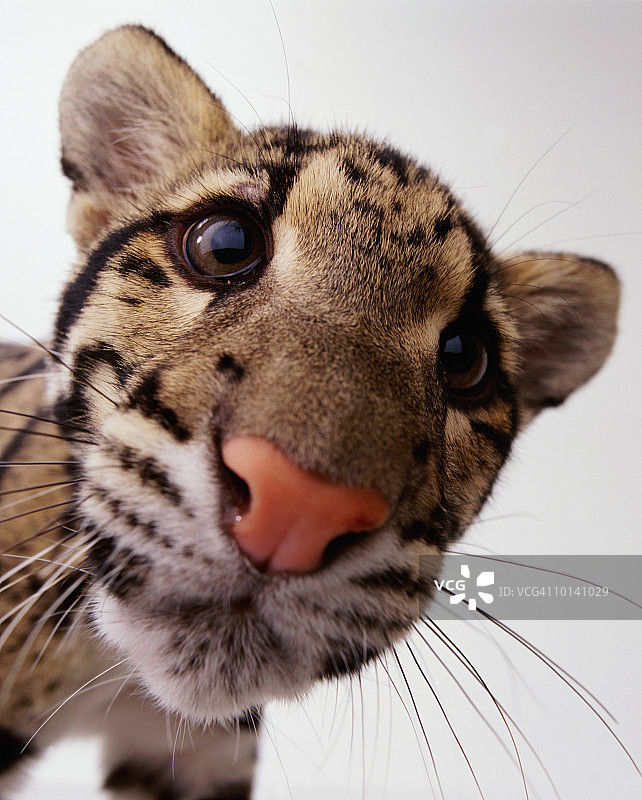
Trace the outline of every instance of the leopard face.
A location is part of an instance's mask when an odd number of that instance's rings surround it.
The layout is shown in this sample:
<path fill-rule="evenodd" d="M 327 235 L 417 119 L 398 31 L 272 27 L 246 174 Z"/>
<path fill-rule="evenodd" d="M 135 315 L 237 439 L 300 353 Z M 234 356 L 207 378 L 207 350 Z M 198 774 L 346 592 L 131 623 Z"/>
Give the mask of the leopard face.
<path fill-rule="evenodd" d="M 541 408 L 559 403 L 598 369 L 612 346 L 618 285 L 607 266 L 565 254 L 523 254 L 499 260 L 450 191 L 429 171 L 387 145 L 361 137 L 284 128 L 241 134 L 198 77 L 157 38 L 141 28 L 123 28 L 106 36 L 78 57 L 62 96 L 63 168 L 74 184 L 69 223 L 82 255 L 63 293 L 54 346 L 62 361 L 51 387 L 59 420 L 82 428 L 86 436 L 73 444 L 76 525 L 87 544 L 92 619 L 100 634 L 120 651 L 161 704 L 199 722 L 234 717 L 272 698 L 296 696 L 320 679 L 356 672 L 409 632 L 431 598 L 436 561 L 469 525 L 485 502 L 518 430 Z"/>

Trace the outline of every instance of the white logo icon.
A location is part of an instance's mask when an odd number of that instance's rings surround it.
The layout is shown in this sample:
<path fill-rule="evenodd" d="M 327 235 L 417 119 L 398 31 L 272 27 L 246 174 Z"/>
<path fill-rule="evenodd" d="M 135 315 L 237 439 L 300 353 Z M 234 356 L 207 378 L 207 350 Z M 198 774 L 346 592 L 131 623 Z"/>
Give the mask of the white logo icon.
<path fill-rule="evenodd" d="M 486 587 L 494 584 L 494 571 L 486 571 L 480 573 L 476 579 L 476 587 Z M 450 596 L 450 604 L 457 604 L 466 601 L 466 591 Z M 494 597 L 490 592 L 478 591 L 478 597 L 487 604 L 493 603 Z M 470 570 L 468 565 L 461 565 L 461 576 L 467 580 L 470 579 Z M 469 610 L 474 612 L 477 608 L 477 603 L 475 598 L 471 598 L 467 600 Z"/>

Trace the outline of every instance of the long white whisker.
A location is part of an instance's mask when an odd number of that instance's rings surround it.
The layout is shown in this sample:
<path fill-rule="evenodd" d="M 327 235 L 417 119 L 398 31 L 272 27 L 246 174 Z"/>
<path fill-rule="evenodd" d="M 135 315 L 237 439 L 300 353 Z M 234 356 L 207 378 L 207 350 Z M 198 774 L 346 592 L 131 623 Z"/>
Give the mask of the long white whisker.
<path fill-rule="evenodd" d="M 40 732 L 53 717 L 69 702 L 91 685 L 108 673 L 126 663 L 126 658 L 122 660 L 104 670 L 98 675 L 88 681 L 70 695 L 61 703 L 57 707 L 45 720 L 32 735 L 25 744 L 22 750 L 23 753 Z"/>

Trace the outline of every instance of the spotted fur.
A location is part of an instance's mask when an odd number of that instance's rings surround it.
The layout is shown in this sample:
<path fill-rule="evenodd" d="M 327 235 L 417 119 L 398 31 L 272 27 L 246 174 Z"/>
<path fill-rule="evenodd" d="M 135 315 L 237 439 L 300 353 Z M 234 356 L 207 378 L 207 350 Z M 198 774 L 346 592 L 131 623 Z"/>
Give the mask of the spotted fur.
<path fill-rule="evenodd" d="M 12 753 L 36 731 L 50 708 L 101 672 L 128 682 L 106 721 L 106 785 L 113 793 L 143 787 L 156 798 L 248 797 L 252 777 L 256 709 L 273 698 L 294 698 L 320 680 L 355 673 L 407 635 L 430 601 L 432 581 L 420 568 L 421 556 L 442 554 L 479 513 L 520 429 L 542 408 L 559 404 L 598 370 L 612 347 L 618 298 L 617 282 L 607 265 L 568 254 L 527 253 L 500 260 L 449 189 L 432 173 L 389 145 L 360 136 L 285 128 L 240 132 L 201 80 L 161 40 L 142 28 L 125 27 L 106 35 L 76 59 L 61 98 L 62 164 L 73 185 L 69 221 L 80 255 L 62 294 L 50 359 L 35 349 L 3 352 L 3 378 L 50 370 L 47 401 L 42 380 L 4 384 L 3 408 L 25 414 L 31 436 L 2 431 L 3 459 L 19 466 L 3 474 L 2 491 L 45 485 L 56 508 L 2 524 L 3 552 L 50 561 L 41 569 L 5 571 L 3 580 L 15 582 L 0 598 L 9 620 L 0 651 L 4 682 L 0 727 Z M 385 526 L 360 536 L 348 535 L 328 549 L 321 568 L 305 573 L 265 574 L 242 555 L 228 528 L 238 489 L 221 459 L 222 443 L 247 434 L 267 439 L 302 469 L 338 484 L 377 490 L 392 509 Z M 212 280 L 190 269 L 179 242 L 186 228 L 221 207 L 250 215 L 265 233 L 266 262 L 242 280 Z M 478 394 L 454 393 L 445 379 L 439 346 L 449 326 L 476 331 L 488 355 L 488 373 Z M 180 752 L 174 774 L 158 756 L 155 705 L 206 729 L 197 737 L 207 759 Z M 132 756 L 112 733 L 135 715 L 141 730 L 155 730 Z M 94 724 L 114 692 L 92 692 L 80 727 Z M 72 716 L 73 702 L 32 741 L 33 748 L 45 745 Z M 144 687 L 147 700 L 131 698 L 129 687 Z M 62 440 L 46 420 L 54 410 Z M 21 669 L 44 651 L 34 670 Z"/>

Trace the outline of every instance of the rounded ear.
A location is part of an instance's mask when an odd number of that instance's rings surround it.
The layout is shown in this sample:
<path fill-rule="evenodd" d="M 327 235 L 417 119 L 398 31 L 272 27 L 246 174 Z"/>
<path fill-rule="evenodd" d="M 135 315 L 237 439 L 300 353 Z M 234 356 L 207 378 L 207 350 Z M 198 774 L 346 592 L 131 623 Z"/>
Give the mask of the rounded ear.
<path fill-rule="evenodd" d="M 572 392 L 587 381 L 600 369 L 610 352 L 615 338 L 620 285 L 613 271 L 601 262 L 569 254 L 526 253 L 501 261 L 497 275 L 502 284 L 505 301 L 516 324 L 521 373 L 518 380 L 518 395 L 524 423 L 544 407 L 559 405 Z"/>
<path fill-rule="evenodd" d="M 171 177 L 187 159 L 200 164 L 205 152 L 226 153 L 241 137 L 221 104 L 189 66 L 152 32 L 140 26 L 124 26 L 106 34 L 79 55 L 70 69 L 63 88 L 60 103 L 60 119 L 63 171 L 73 182 L 77 202 L 72 201 L 70 223 L 74 233 L 74 209 L 81 219 L 75 221 L 90 227 L 104 224 L 109 218 L 109 204 L 123 195 L 131 194 L 141 187 Z"/>

